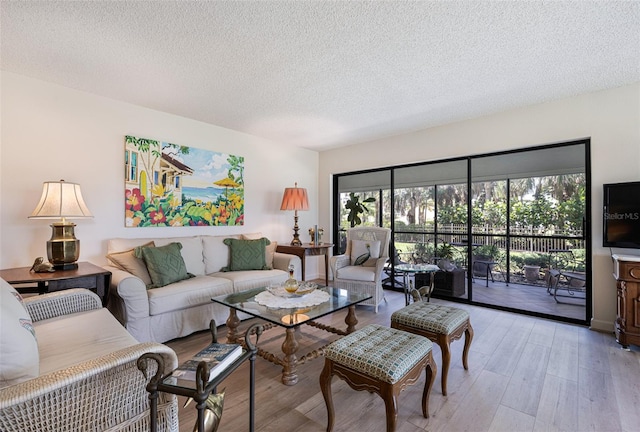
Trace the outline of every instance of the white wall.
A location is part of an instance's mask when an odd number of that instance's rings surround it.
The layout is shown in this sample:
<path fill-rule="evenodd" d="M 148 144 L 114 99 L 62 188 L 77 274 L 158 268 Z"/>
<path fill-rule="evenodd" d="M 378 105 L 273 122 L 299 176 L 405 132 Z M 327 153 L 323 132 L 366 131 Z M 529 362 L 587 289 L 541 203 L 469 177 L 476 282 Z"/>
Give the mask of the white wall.
<path fill-rule="evenodd" d="M 105 263 L 106 240 L 115 237 L 191 236 L 200 234 L 223 235 L 244 232 L 263 232 L 271 239 L 287 245 L 292 240 L 293 212 L 279 211 L 284 188 L 293 186 L 295 181 L 309 192 L 311 211 L 299 212 L 302 241 L 310 241 L 306 230 L 317 223 L 317 190 L 318 152 L 285 146 L 243 133 L 81 92 L 2 71 L 1 80 L 0 215 L 0 268 L 30 266 L 36 256 L 46 256 L 46 242 L 51 236 L 50 220 L 27 220 L 38 201 L 44 181 L 62 179 L 80 184 L 86 203 L 95 217 L 89 220 L 76 220 L 76 236 L 81 242 L 81 261 L 90 261 L 99 265 Z M 124 136 L 128 134 L 171 142 L 182 145 L 245 156 L 245 226 L 235 227 L 124 228 Z M 319 277 L 324 274 L 319 262 L 312 259 L 308 260 L 307 277 Z"/>
<path fill-rule="evenodd" d="M 320 226 L 329 227 L 331 222 L 331 178 L 333 174 L 362 169 L 389 166 L 418 161 L 440 160 L 458 156 L 472 155 L 591 137 L 592 190 L 593 284 L 593 314 L 592 327 L 612 332 L 616 309 L 616 291 L 609 249 L 602 248 L 602 183 L 640 181 L 640 83 L 627 86 L 514 110 L 498 114 L 334 150 L 322 152 L 320 156 L 319 189 Z M 614 250 L 627 254 L 640 251 Z"/>

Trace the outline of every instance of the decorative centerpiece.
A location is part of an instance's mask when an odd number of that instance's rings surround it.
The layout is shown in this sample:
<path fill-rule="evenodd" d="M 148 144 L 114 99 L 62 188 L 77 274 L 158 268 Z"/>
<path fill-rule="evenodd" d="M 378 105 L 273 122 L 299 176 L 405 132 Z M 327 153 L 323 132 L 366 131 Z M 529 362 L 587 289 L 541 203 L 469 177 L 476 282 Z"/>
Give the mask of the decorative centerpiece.
<path fill-rule="evenodd" d="M 317 245 L 322 243 L 321 238 L 324 232 L 323 228 L 318 228 L 317 225 L 313 228 L 309 228 L 308 233 L 309 231 L 310 240 L 311 238 L 310 244 Z"/>
<path fill-rule="evenodd" d="M 284 285 L 284 289 L 289 293 L 291 294 L 295 293 L 298 289 L 298 282 L 294 277 L 294 269 L 295 269 L 293 264 L 290 264 L 288 268 L 289 272 L 289 278 L 285 281 Z"/>

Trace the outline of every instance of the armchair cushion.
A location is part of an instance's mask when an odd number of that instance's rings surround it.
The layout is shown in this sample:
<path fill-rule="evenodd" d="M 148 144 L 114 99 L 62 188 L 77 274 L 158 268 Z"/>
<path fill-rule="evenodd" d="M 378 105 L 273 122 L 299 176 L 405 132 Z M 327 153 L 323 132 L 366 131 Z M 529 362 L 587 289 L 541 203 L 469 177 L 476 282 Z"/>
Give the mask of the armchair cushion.
<path fill-rule="evenodd" d="M 37 322 L 34 327 L 39 340 L 39 349 L 42 355 L 40 370 L 41 375 L 56 371 L 110 354 L 115 351 L 132 346 L 138 343 L 128 332 L 124 331 L 121 325 L 117 322 L 106 308 L 81 312 L 75 314 L 57 317 Z"/>
<path fill-rule="evenodd" d="M 147 288 L 153 288 L 165 286 L 173 283 L 193 277 L 195 276 L 187 272 L 185 262 L 180 252 L 183 244 L 175 242 L 159 247 L 152 247 L 142 246 L 134 250 L 137 257 L 143 258 L 149 272 L 152 281 L 152 285 L 147 285 Z"/>
<path fill-rule="evenodd" d="M 230 264 L 221 270 L 225 271 L 262 270 L 269 270 L 266 261 L 266 247 L 271 242 L 265 237 L 253 240 L 248 240 L 228 238 L 223 241 L 229 248 Z"/>
<path fill-rule="evenodd" d="M 362 265 L 367 267 L 371 267 L 375 266 L 377 257 L 379 259 L 380 241 L 351 240 L 351 252 L 350 256 L 352 265 Z"/>
<path fill-rule="evenodd" d="M 376 267 L 354 266 L 346 266 L 338 270 L 338 278 L 343 279 L 352 280 L 366 282 L 374 282 L 376 277 Z"/>
<path fill-rule="evenodd" d="M 4 280 L 0 279 L 0 388 L 16 384 L 39 375 L 39 354 L 36 336 L 31 318 L 24 306 L 20 294 Z"/>

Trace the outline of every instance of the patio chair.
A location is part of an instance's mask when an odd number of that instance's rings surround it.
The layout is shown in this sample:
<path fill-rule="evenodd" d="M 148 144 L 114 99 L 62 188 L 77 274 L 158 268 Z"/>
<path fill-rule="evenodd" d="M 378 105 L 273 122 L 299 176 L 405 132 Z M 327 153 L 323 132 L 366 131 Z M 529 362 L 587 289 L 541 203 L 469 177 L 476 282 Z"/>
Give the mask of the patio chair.
<path fill-rule="evenodd" d="M 394 267 L 401 264 L 408 264 L 408 262 L 402 260 L 400 256 L 401 250 L 396 249 L 394 245 L 390 242 L 389 249 L 389 257 L 384 267 L 383 271 L 385 275 L 382 280 L 382 285 L 387 287 L 391 287 L 393 282 L 393 287 L 400 288 L 404 290 L 405 288 L 404 280 L 403 275 L 398 273 L 394 271 Z"/>
<path fill-rule="evenodd" d="M 492 259 L 492 257 L 484 255 L 473 255 L 472 273 L 474 277 L 481 277 L 486 278 L 486 286 L 488 287 L 489 278 L 494 283 L 493 269 L 498 263 Z"/>

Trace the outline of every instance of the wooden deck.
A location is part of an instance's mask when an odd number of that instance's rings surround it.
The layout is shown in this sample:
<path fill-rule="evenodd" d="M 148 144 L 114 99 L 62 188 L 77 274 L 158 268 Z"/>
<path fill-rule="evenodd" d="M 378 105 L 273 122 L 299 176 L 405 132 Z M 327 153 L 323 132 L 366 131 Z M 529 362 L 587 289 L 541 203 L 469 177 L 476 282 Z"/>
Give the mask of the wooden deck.
<path fill-rule="evenodd" d="M 562 320 L 572 320 L 571 322 L 583 324 L 592 317 L 586 317 L 586 292 L 582 290 L 567 291 L 566 284 L 561 283 L 557 295 L 557 302 L 552 294 L 548 293 L 545 281 L 539 280 L 536 285 L 521 283 L 517 280 L 506 284 L 502 275 L 496 273 L 494 283 L 490 279 L 487 285 L 485 278 L 474 278 L 472 289 L 474 303 L 521 311 L 531 314 L 542 314 L 548 317 L 556 317 Z M 468 293 L 466 289 L 464 296 L 458 298 L 468 299 Z M 402 278 L 397 278 L 398 285 L 402 282 Z M 439 297 L 445 300 L 452 298 Z"/>
<path fill-rule="evenodd" d="M 568 291 L 564 289 L 558 289 L 557 302 L 552 295 L 548 293 L 546 285 L 527 285 L 514 283 L 494 282 L 489 281 L 488 288 L 485 281 L 481 279 L 475 279 L 472 289 L 474 302 L 490 305 L 510 308 L 565 318 L 583 321 L 591 317 L 586 317 L 586 293 L 582 291 Z"/>

